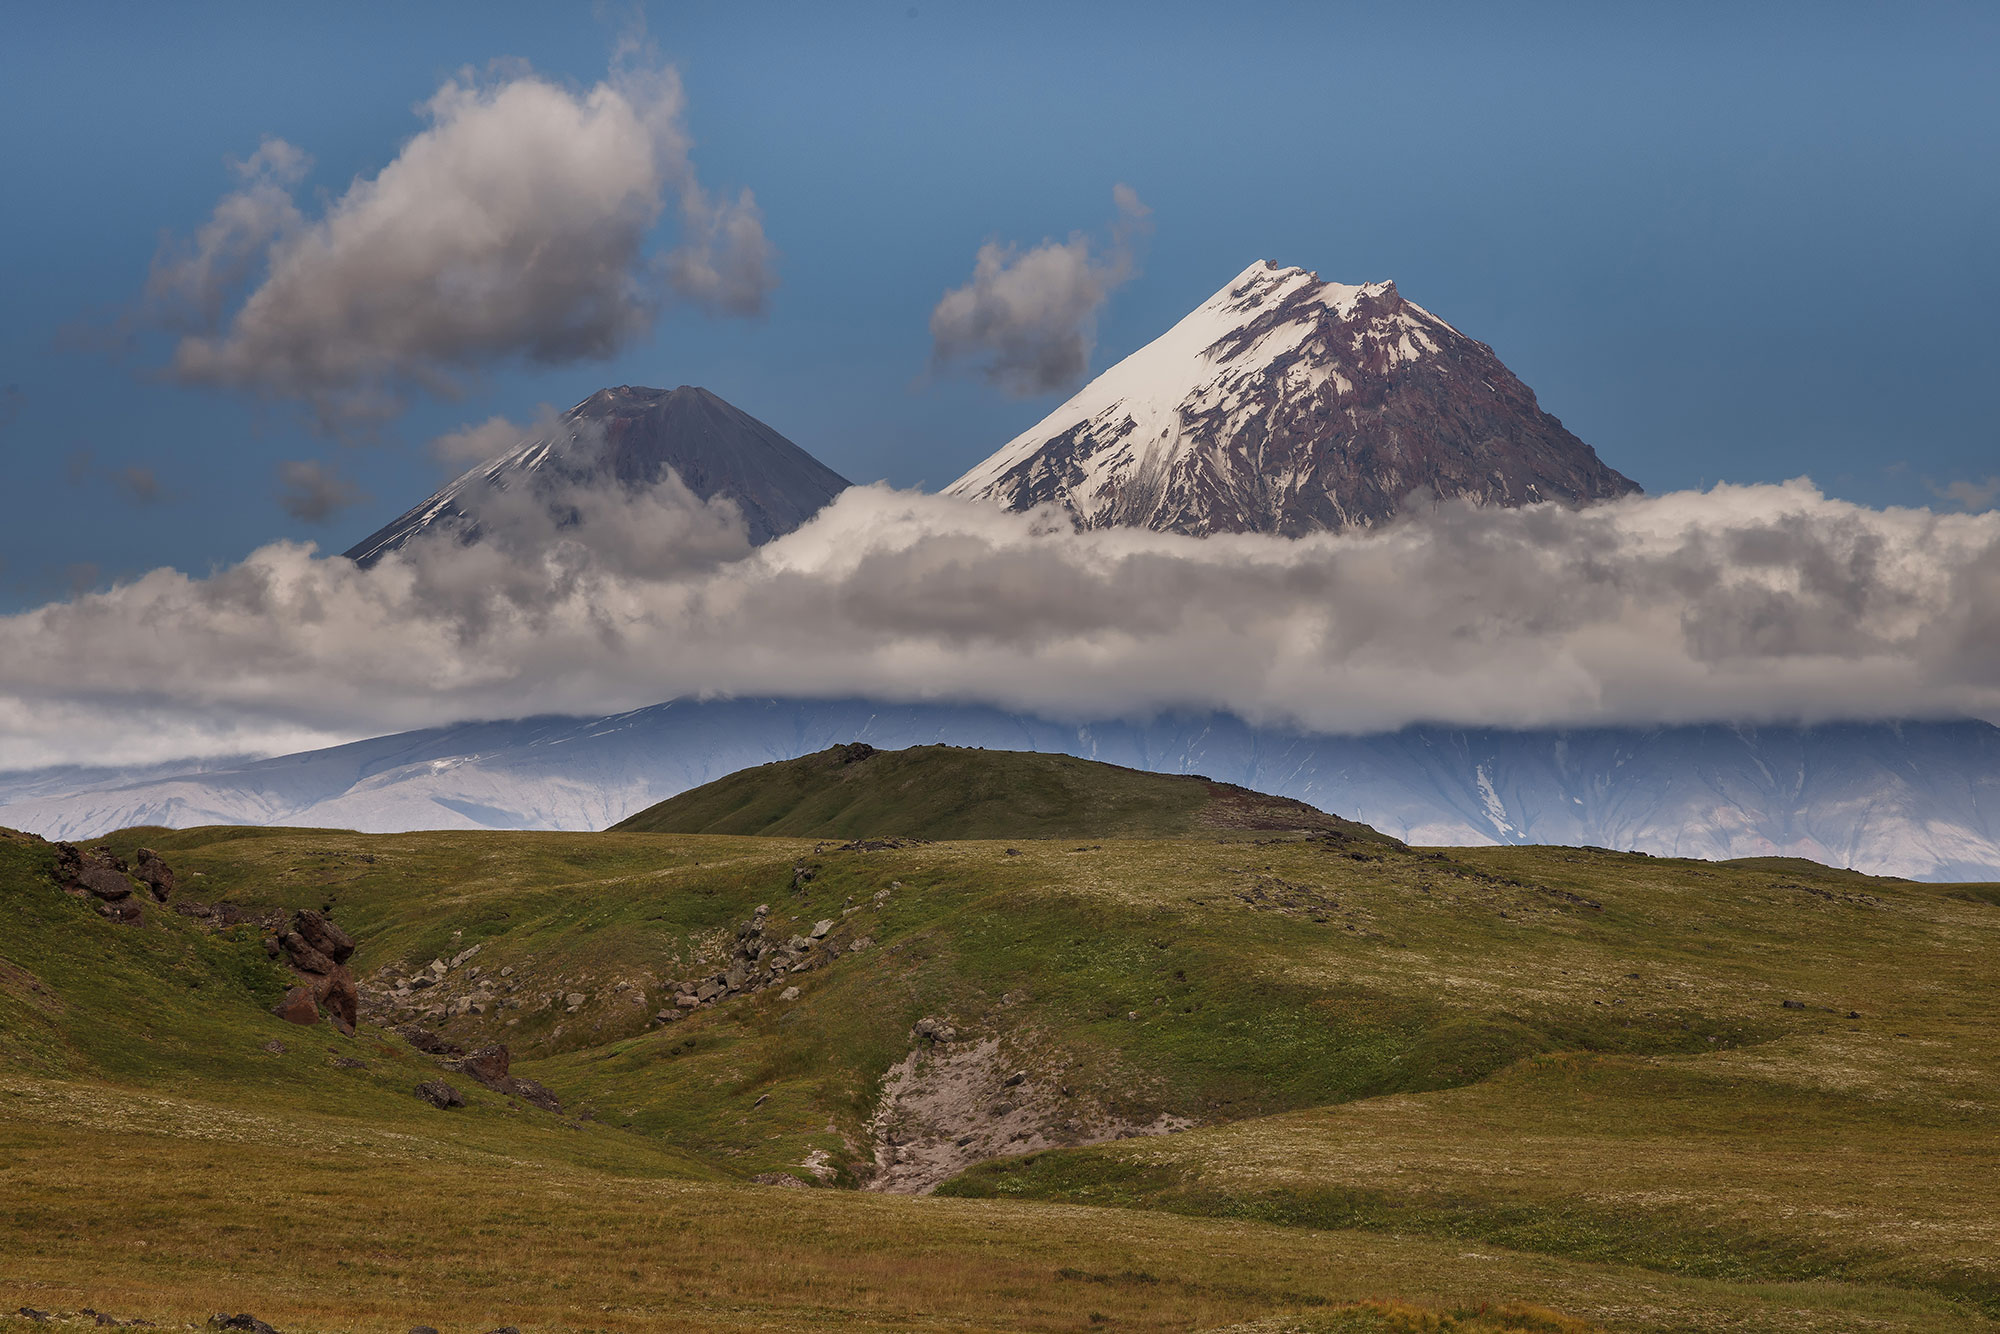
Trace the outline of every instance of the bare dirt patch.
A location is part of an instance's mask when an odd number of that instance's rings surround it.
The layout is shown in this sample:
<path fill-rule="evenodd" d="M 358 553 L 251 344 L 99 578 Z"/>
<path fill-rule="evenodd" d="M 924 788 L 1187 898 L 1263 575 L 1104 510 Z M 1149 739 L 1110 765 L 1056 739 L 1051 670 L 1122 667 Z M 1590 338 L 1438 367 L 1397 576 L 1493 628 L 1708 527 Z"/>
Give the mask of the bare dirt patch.
<path fill-rule="evenodd" d="M 1038 1067 L 1032 1056 L 997 1038 L 951 1045 L 921 1045 L 889 1070 L 873 1123 L 876 1172 L 866 1188 L 891 1193 L 926 1193 L 972 1165 L 993 1158 L 1140 1136 L 1171 1134 L 1195 1123 L 1164 1114 L 1145 1124 L 1119 1118 L 1060 1082 L 1059 1074 Z"/>

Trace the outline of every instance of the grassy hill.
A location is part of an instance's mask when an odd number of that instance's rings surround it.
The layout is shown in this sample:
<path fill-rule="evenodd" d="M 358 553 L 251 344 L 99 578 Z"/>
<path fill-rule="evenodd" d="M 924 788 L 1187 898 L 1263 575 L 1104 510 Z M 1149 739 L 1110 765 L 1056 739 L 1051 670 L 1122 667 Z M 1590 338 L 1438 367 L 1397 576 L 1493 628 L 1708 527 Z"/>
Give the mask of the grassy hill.
<path fill-rule="evenodd" d="M 129 830 L 104 846 L 159 849 L 192 902 L 326 912 L 352 936 L 366 1004 L 356 1037 L 287 1025 L 268 1012 L 289 979 L 261 947 L 262 929 L 148 906 L 141 924 L 110 923 L 54 885 L 48 844 L 0 840 L 0 1294 L 0 1303 L 177 1321 L 248 1309 L 286 1330 L 751 1328 L 1941 1330 L 2000 1328 L 2000 1030 L 1992 980 L 2000 896 L 1796 866 L 1706 864 L 1573 849 L 1424 850 L 1304 831 L 838 847 L 807 837 Z M 414 1019 L 467 1048 L 498 1041 L 563 1103 L 552 1113 L 447 1073 L 469 1105 L 439 1112 L 411 1094 L 440 1068 L 394 1031 Z M 826 923 L 803 971 L 680 1006 L 676 993 L 739 962 L 744 941 L 806 938 Z"/>
<path fill-rule="evenodd" d="M 855 742 L 806 756 L 743 770 L 651 806 L 614 826 L 616 832 L 753 835 L 851 839 L 903 837 L 946 839 L 1153 837 L 1217 831 L 1324 830 L 1380 841 L 1378 832 L 1297 801 L 1191 775 L 1164 775 L 1056 754 L 1000 751 L 933 745 L 886 752 Z"/>

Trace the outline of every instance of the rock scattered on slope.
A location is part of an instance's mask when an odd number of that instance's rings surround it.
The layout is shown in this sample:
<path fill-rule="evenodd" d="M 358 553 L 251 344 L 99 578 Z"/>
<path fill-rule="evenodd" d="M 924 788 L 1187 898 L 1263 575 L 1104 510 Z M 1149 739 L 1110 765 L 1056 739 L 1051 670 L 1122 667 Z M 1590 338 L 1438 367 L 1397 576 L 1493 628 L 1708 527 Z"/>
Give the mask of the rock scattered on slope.
<path fill-rule="evenodd" d="M 782 993 L 811 973 L 875 946 L 882 911 L 892 894 L 885 889 L 858 904 L 851 900 L 837 915 L 802 904 L 794 915 L 773 912 L 772 903 L 760 903 L 747 919 L 697 939 L 679 977 L 662 977 L 641 969 L 623 976 L 541 970 L 532 955 L 473 962 L 474 947 L 424 963 L 387 962 L 359 982 L 361 1018 L 402 1034 L 413 1046 L 436 1055 L 464 1056 L 466 1051 L 504 1039 L 515 1052 L 538 1056 L 574 1047 L 586 1032 L 598 1042 L 680 1022 L 705 1009 L 769 989 Z M 535 1024 L 517 1037 L 507 1031 L 525 1023 Z"/>
<path fill-rule="evenodd" d="M 452 1085 L 441 1079 L 431 1079 L 419 1083 L 414 1090 L 420 1099 L 441 1110 L 465 1106 L 464 1099 Z"/>
<path fill-rule="evenodd" d="M 280 1334 L 273 1326 L 247 1313 L 232 1315 L 218 1313 L 210 1317 L 208 1324 L 213 1329 L 247 1331 L 247 1334 Z"/>

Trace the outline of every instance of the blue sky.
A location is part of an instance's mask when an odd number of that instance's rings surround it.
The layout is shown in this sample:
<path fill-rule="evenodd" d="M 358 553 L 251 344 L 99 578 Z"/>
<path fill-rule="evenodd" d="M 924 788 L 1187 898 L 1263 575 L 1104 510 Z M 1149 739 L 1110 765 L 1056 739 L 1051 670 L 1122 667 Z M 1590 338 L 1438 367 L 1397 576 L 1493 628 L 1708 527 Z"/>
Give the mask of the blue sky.
<path fill-rule="evenodd" d="M 275 135 L 313 155 L 301 204 L 378 172 L 423 125 L 414 109 L 460 68 L 511 59 L 580 89 L 599 81 L 631 13 L 485 4 L 327 8 L 7 5 L 0 62 L 6 275 L 0 309 L 0 445 L 10 497 L 0 535 L 0 605 L 18 608 L 164 563 L 199 573 L 282 536 L 342 547 L 424 495 L 444 472 L 422 444 L 465 423 L 570 404 L 604 383 L 706 384 L 853 478 L 941 486 L 1060 401 L 1011 398 L 976 378 L 929 375 L 929 312 L 989 238 L 1025 244 L 1108 227 L 1113 183 L 1128 183 L 1154 211 L 1140 272 L 1104 308 L 1093 370 L 1150 339 L 1255 258 L 1274 258 L 1347 282 L 1382 278 L 1498 351 L 1572 429 L 1651 491 L 1809 475 L 1830 494 L 1868 504 L 1941 504 L 1933 488 L 2000 474 L 1991 398 L 2000 221 L 2000 9 L 1989 6 L 936 5 L 645 5 L 649 37 L 684 79 L 695 166 L 711 189 L 753 188 L 781 280 L 761 318 L 731 320 L 675 308 L 610 358 L 544 368 L 496 360 L 457 401 L 423 400 L 364 440 L 318 434 L 294 406 L 168 381 L 166 336 L 108 337 L 142 292 L 162 235 L 188 236 L 234 183 L 227 165 Z M 336 468 L 370 498 L 313 525 L 276 502 L 278 467 L 305 458 Z"/>

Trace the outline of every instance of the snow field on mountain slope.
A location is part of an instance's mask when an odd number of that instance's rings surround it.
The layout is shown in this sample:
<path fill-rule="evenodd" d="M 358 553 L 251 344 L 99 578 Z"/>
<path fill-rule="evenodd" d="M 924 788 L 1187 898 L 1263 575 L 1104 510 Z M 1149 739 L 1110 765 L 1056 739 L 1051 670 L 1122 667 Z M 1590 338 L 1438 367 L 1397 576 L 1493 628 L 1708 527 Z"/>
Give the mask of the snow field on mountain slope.
<path fill-rule="evenodd" d="M 1386 282 L 1355 286 L 1320 282 L 1302 269 L 1271 269 L 1260 261 L 1158 338 L 1109 368 L 1059 408 L 948 487 L 946 493 L 970 498 L 994 494 L 1002 477 L 1031 458 L 1052 439 L 1086 423 L 1092 437 L 1082 476 L 1070 489 L 1073 509 L 1091 513 L 1113 484 L 1134 477 L 1156 479 L 1187 454 L 1186 413 L 1228 413 L 1220 435 L 1232 440 L 1256 412 L 1240 412 L 1246 401 L 1273 393 L 1283 402 L 1314 395 L 1331 382 L 1339 395 L 1353 392 L 1354 384 L 1325 353 L 1297 358 L 1265 391 L 1273 364 L 1296 353 L 1327 324 L 1300 296 L 1315 288 L 1316 303 L 1342 322 L 1352 318 L 1361 300 L 1388 289 Z M 1383 326 L 1352 329 L 1350 338 L 1357 353 L 1368 342 L 1380 342 L 1392 367 L 1439 353 L 1442 346 L 1426 324 L 1452 327 L 1411 303 Z M 1259 332 L 1248 345 L 1232 353 L 1217 351 L 1232 335 L 1268 311 L 1298 304 L 1297 317 Z"/>

